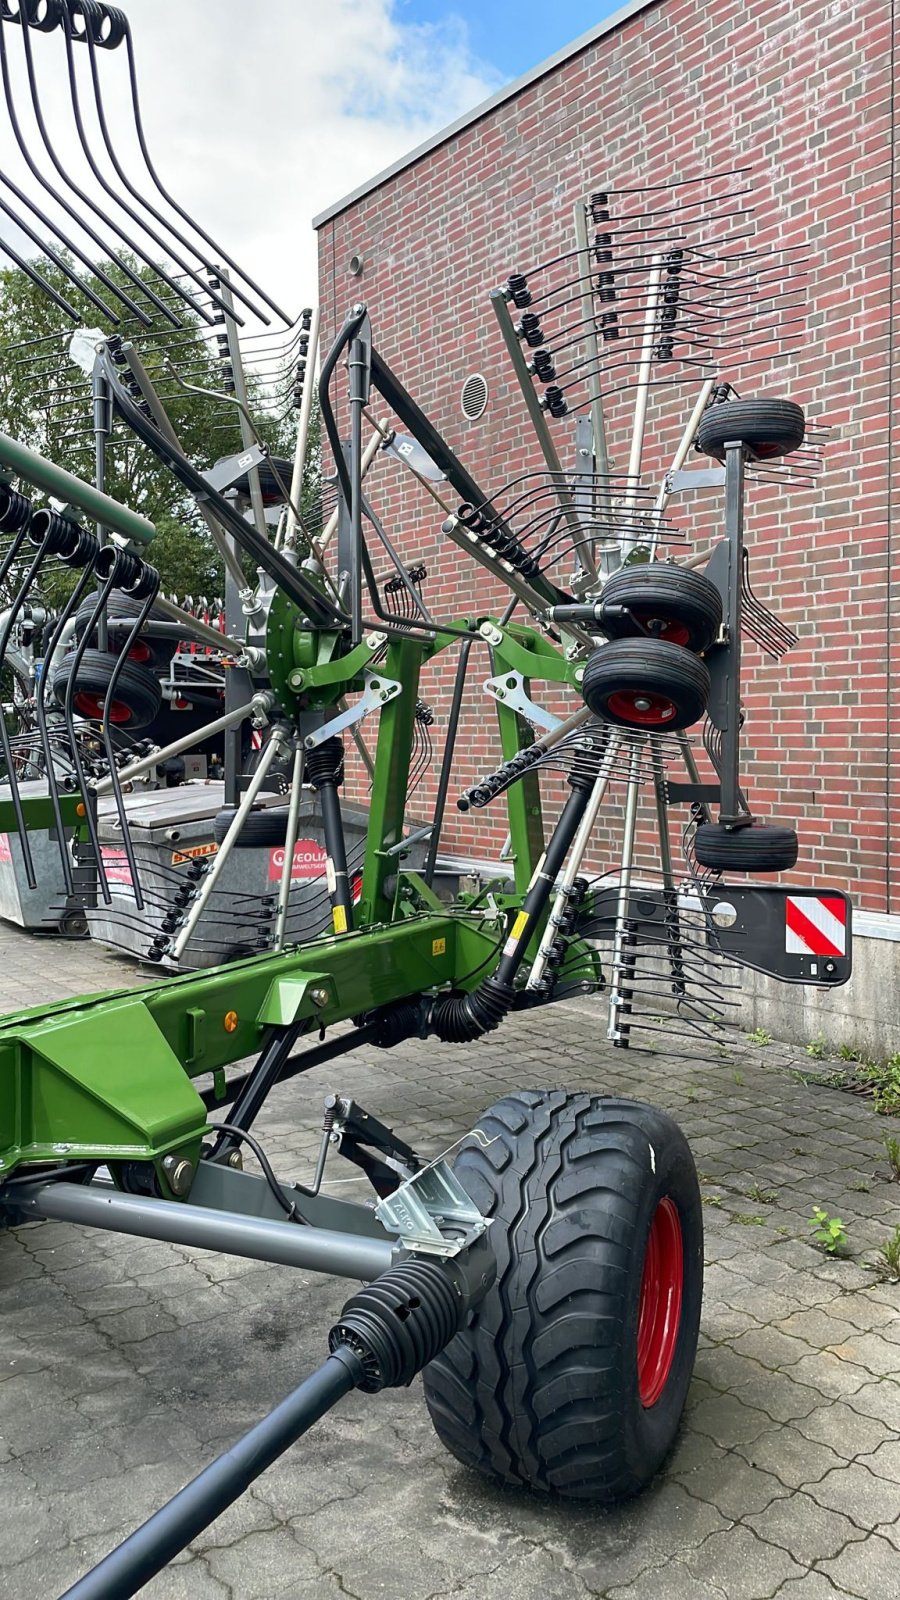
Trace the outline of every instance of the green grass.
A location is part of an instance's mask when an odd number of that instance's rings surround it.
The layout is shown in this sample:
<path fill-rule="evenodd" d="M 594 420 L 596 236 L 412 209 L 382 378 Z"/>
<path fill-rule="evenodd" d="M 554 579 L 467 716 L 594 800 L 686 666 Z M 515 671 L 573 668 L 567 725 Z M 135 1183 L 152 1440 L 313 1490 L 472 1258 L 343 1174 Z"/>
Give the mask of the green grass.
<path fill-rule="evenodd" d="M 769 1046 L 772 1042 L 772 1037 L 765 1028 L 759 1027 L 746 1035 L 748 1043 L 759 1046 Z"/>

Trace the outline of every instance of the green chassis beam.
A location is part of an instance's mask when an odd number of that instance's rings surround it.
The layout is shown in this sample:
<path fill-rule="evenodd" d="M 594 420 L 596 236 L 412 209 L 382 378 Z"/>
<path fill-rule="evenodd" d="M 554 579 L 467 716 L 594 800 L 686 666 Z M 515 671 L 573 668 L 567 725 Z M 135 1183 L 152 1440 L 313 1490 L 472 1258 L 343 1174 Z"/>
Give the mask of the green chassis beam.
<path fill-rule="evenodd" d="M 100 1161 L 157 1161 L 175 1149 L 196 1160 L 208 1115 L 190 1080 L 258 1052 L 268 1028 L 306 1020 L 328 1026 L 371 1009 L 441 987 L 467 988 L 487 973 L 504 932 L 500 925 L 458 914 L 416 917 L 356 933 L 314 941 L 285 955 L 257 957 L 208 972 L 169 979 L 139 990 L 112 992 L 13 1014 L 0 1022 L 0 1174 L 7 1175 L 21 1162 Z"/>
<path fill-rule="evenodd" d="M 92 519 L 109 528 L 126 540 L 145 546 L 154 539 L 156 531 L 152 522 L 56 465 L 4 433 L 0 432 L 0 468 L 12 472 L 48 495 L 79 508 Z"/>
<path fill-rule="evenodd" d="M 22 796 L 22 806 L 28 831 L 50 830 L 56 825 L 50 796 Z M 80 795 L 73 793 L 59 793 L 60 810 L 64 827 L 76 828 L 84 821 L 85 807 Z M 18 830 L 13 800 L 0 800 L 0 833 L 14 833 Z"/>

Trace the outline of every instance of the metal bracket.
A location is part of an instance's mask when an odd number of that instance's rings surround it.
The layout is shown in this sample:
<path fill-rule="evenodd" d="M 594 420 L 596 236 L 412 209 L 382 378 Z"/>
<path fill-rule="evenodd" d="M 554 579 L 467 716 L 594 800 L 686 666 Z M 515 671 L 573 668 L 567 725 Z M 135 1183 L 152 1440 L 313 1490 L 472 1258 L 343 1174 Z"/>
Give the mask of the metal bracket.
<path fill-rule="evenodd" d="M 311 734 L 307 736 L 304 742 L 307 749 L 315 748 L 329 738 L 356 724 L 373 711 L 397 697 L 402 692 L 401 682 L 368 672 L 364 672 L 365 685 L 364 692 L 355 704 Z"/>
<path fill-rule="evenodd" d="M 259 445 L 251 443 L 239 454 L 229 456 L 218 462 L 210 469 L 202 474 L 211 487 L 220 493 L 224 493 L 249 472 L 267 459 L 266 453 Z"/>
<path fill-rule="evenodd" d="M 376 1205 L 375 1214 L 387 1231 L 398 1235 L 402 1244 L 411 1251 L 445 1257 L 455 1257 L 486 1232 L 488 1224 L 442 1158 L 416 1174 Z"/>
<path fill-rule="evenodd" d="M 483 687 L 486 693 L 535 724 L 546 729 L 553 729 L 559 726 L 561 719 L 535 704 L 526 693 L 524 687 L 525 679 L 519 671 L 505 673 L 499 676 L 485 680 Z"/>
<path fill-rule="evenodd" d="M 667 494 L 706 488 L 722 488 L 726 480 L 724 468 L 696 468 L 694 469 L 678 469 L 667 472 L 665 480 L 665 487 Z"/>

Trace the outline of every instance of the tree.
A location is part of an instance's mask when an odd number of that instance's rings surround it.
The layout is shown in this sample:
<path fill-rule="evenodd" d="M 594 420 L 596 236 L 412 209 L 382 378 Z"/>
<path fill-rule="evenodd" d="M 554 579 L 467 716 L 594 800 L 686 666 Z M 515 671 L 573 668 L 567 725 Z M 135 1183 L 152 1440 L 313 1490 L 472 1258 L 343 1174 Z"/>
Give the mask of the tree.
<path fill-rule="evenodd" d="M 75 324 L 21 269 L 0 270 L 0 428 L 74 473 L 93 481 L 94 439 L 90 381 L 67 354 Z M 202 469 L 242 448 L 237 408 L 231 403 L 187 394 L 178 387 L 169 363 L 195 386 L 220 391 L 227 386 L 227 375 L 214 347 L 206 343 L 202 321 L 168 292 L 157 275 L 133 260 L 129 264 L 154 293 L 172 304 L 183 327 L 176 330 L 147 296 L 140 302 L 152 321 L 147 329 L 132 315 L 124 315 L 118 328 L 104 322 L 88 299 L 73 288 L 59 267 L 49 260 L 35 260 L 34 267 L 81 314 L 83 325 L 132 340 L 164 404 L 187 455 Z M 109 446 L 106 491 L 154 521 L 159 533 L 147 556 L 159 568 L 164 592 L 214 595 L 223 591 L 222 563 L 195 506 L 170 471 L 118 421 Z M 41 584 L 45 602 L 56 606 L 71 589 L 72 574 L 53 570 Z M 288 446 L 292 425 L 290 418 L 277 418 L 262 429 L 271 449 Z M 139 298 L 118 265 L 103 263 L 108 276 Z M 251 403 L 265 398 L 251 373 L 248 382 Z M 96 279 L 91 286 L 108 301 L 110 295 Z"/>

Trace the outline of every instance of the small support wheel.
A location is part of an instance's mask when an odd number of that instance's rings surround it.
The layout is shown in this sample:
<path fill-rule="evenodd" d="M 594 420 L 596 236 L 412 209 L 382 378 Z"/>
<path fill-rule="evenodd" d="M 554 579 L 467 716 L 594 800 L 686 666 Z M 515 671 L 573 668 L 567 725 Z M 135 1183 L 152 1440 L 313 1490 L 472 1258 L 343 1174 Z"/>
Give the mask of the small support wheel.
<path fill-rule="evenodd" d="M 755 823 L 729 830 L 718 822 L 698 825 L 694 840 L 694 850 L 697 861 L 702 866 L 718 870 L 728 870 L 754 873 L 786 871 L 794 867 L 798 856 L 798 839 L 796 831 L 789 827 Z"/>
<path fill-rule="evenodd" d="M 285 845 L 288 817 L 288 807 L 273 807 L 250 811 L 235 841 L 234 848 L 239 849 Z M 234 819 L 235 809 L 225 807 L 214 818 L 213 832 L 217 845 L 222 843 Z"/>
<path fill-rule="evenodd" d="M 649 636 L 700 653 L 710 648 L 718 636 L 723 612 L 721 595 L 715 584 L 701 573 L 656 560 L 644 566 L 623 567 L 604 586 L 601 598 L 602 611 L 601 626 L 609 638 Z M 610 614 L 619 607 L 625 608 L 621 614 Z"/>
<path fill-rule="evenodd" d="M 758 459 L 767 460 L 782 457 L 796 450 L 802 445 L 805 435 L 805 416 L 801 407 L 788 400 L 762 398 L 753 400 L 732 400 L 710 407 L 703 415 L 696 435 L 696 449 L 724 461 L 726 442 L 741 441 Z"/>
<path fill-rule="evenodd" d="M 109 723 L 117 729 L 131 731 L 147 727 L 153 723 L 161 708 L 162 696 L 158 679 L 143 666 L 128 660 L 123 664 L 116 682 L 113 701 L 109 709 Z M 107 692 L 119 660 L 114 654 L 88 648 L 84 653 L 78 666 L 72 702 L 75 713 L 84 719 L 100 722 L 104 716 Z M 76 651 L 64 656 L 54 674 L 52 684 L 53 692 L 60 705 L 65 704 L 68 685 L 75 665 Z"/>
<path fill-rule="evenodd" d="M 689 651 L 678 645 L 655 639 L 638 640 L 622 638 L 599 647 L 590 657 L 584 671 L 582 691 L 586 704 L 595 715 L 613 724 L 660 733 L 685 729 L 700 719 L 707 709 L 710 691 L 710 676 L 705 663 Z"/>
<path fill-rule="evenodd" d="M 635 1101 L 551 1092 L 513 1093 L 488 1111 L 455 1162 L 456 1174 L 481 1212 L 493 1219 L 489 1235 L 497 1261 L 497 1279 L 465 1328 L 424 1372 L 425 1397 L 441 1442 L 464 1464 L 509 1484 L 572 1498 L 609 1503 L 635 1495 L 651 1481 L 675 1442 L 695 1359 L 702 1293 L 702 1208 L 694 1163 L 681 1129 L 662 1111 Z"/>

